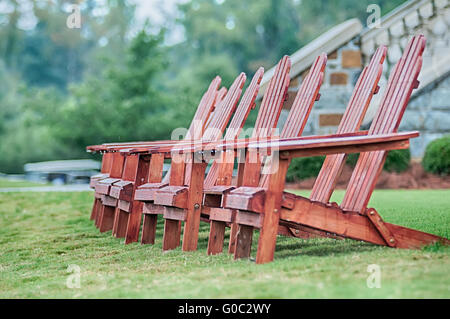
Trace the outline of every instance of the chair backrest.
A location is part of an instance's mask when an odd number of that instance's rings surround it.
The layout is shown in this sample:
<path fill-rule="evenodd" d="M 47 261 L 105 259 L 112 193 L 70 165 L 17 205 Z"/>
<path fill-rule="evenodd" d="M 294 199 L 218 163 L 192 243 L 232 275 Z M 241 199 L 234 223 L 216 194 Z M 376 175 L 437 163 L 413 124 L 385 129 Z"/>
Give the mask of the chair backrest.
<path fill-rule="evenodd" d="M 103 154 L 101 168 L 101 173 L 105 174 L 110 172 L 112 163 L 113 155 L 113 153 L 108 152 Z"/>
<path fill-rule="evenodd" d="M 325 53 L 320 54 L 312 64 L 307 76 L 303 80 L 292 105 L 280 136 L 282 138 L 296 137 L 301 135 L 306 124 L 315 101 L 317 101 L 320 97 L 319 91 L 323 81 L 324 73 L 327 61 L 327 57 Z M 263 174 L 259 184 L 262 187 L 268 187 L 269 176 L 268 174 Z"/>
<path fill-rule="evenodd" d="M 237 103 L 239 99 L 246 80 L 246 74 L 241 72 L 230 87 L 224 98 L 219 102 L 218 102 L 209 122 L 203 133 L 202 140 L 207 141 L 215 141 L 220 138 L 221 138 L 229 122 L 231 117 L 236 109 Z M 189 184 L 190 177 L 192 166 L 189 164 L 185 166 L 185 185 Z"/>
<path fill-rule="evenodd" d="M 264 73 L 264 70 L 261 66 L 254 75 L 250 84 L 246 90 L 227 129 L 224 139 L 227 140 L 232 140 L 238 138 L 247 119 L 251 109 L 255 108 L 255 100 L 258 94 L 261 80 Z M 227 184 L 232 175 L 234 161 L 234 153 L 233 155 L 228 158 L 222 158 L 222 162 L 220 163 L 216 160 L 213 162 L 207 175 L 204 184 L 206 188 L 212 186 L 217 182 L 218 185 Z M 233 164 L 227 161 L 231 161 L 231 157 L 233 158 Z"/>
<path fill-rule="evenodd" d="M 217 102 L 221 100 L 219 93 L 224 94 L 225 89 L 218 90 L 221 82 L 221 78 L 217 75 L 212 81 L 209 86 L 207 91 L 203 95 L 195 114 L 192 120 L 188 131 L 187 138 L 200 138 L 202 135 L 206 125 L 208 121 L 211 116 Z"/>
<path fill-rule="evenodd" d="M 223 87 L 218 91 L 217 90 L 216 95 L 214 107 L 215 107 L 223 100 L 226 95 L 227 91 L 227 88 Z M 209 116 L 204 127 L 202 133 L 197 135 L 195 139 L 200 139 L 202 136 L 204 132 L 204 129 L 208 127 L 211 121 L 214 117 L 214 114 L 215 110 L 213 110 L 209 115 Z"/>
<path fill-rule="evenodd" d="M 339 126 L 337 130 L 337 134 L 349 133 L 358 131 L 374 94 L 378 93 L 378 83 L 382 73 L 383 65 L 387 49 L 384 45 L 377 49 L 370 62 L 363 70 L 355 86 L 351 97 L 343 116 Z M 346 154 L 335 154 L 327 156 L 317 177 L 310 196 L 311 200 L 327 203 L 330 199 L 345 162 Z"/>
<path fill-rule="evenodd" d="M 218 88 L 220 86 L 221 80 L 220 76 L 216 76 L 210 84 L 209 88 L 204 94 L 197 108 L 197 110 L 192 120 L 189 128 L 184 140 L 195 139 L 200 139 L 214 116 L 214 114 L 217 110 L 217 106 L 221 103 L 224 97 L 228 90 L 223 86 L 219 91 Z M 169 168 L 162 181 L 164 183 L 168 183 L 170 179 L 170 173 L 171 169 Z"/>
<path fill-rule="evenodd" d="M 111 178 L 121 178 L 124 164 L 125 157 L 119 152 L 114 152 L 112 156 L 111 166 L 109 174 L 110 179 Z"/>
<path fill-rule="evenodd" d="M 274 73 L 264 94 L 252 134 L 252 138 L 258 138 L 272 136 L 276 127 L 281 111 L 282 107 L 287 95 L 287 91 L 290 80 L 289 74 L 291 66 L 290 56 L 284 56 L 277 65 Z M 257 186 L 259 179 L 259 175 L 261 168 L 261 163 L 259 159 L 259 155 L 255 155 L 258 157 L 255 164 L 251 154 L 247 154 L 245 161 L 245 166 L 243 179 L 244 183 L 243 186 Z"/>
<path fill-rule="evenodd" d="M 236 109 L 237 103 L 239 99 L 242 92 L 242 89 L 246 81 L 246 77 L 245 73 L 241 73 L 235 80 L 229 89 L 223 100 L 218 103 L 210 121 L 209 120 L 208 126 L 205 130 L 201 140 L 208 142 L 209 141 L 214 141 L 221 138 L 232 116 Z"/>
<path fill-rule="evenodd" d="M 386 90 L 384 93 L 380 106 L 373 120 L 369 130 L 369 134 L 379 134 L 396 132 L 400 123 L 413 89 L 418 87 L 418 83 L 417 79 L 422 65 L 422 57 L 425 46 L 425 37 L 421 35 L 413 37 L 405 49 L 402 57 L 396 64 L 391 72 Z M 360 154 L 342 202 L 341 206 L 344 210 L 355 211 L 363 213 L 367 207 L 368 202 L 375 186 L 376 181 L 383 167 L 387 153 L 387 151 L 374 151 L 372 152 L 364 152 Z"/>
<path fill-rule="evenodd" d="M 327 57 L 325 53 L 323 53 L 317 57 L 313 63 L 307 75 L 304 79 L 298 91 L 280 135 L 281 138 L 296 137 L 302 134 L 308 118 L 315 101 L 320 97 L 319 92 L 323 80 L 325 67 L 327 62 Z"/>
<path fill-rule="evenodd" d="M 282 106 L 285 100 L 290 80 L 289 72 L 291 67 L 291 62 L 290 57 L 286 55 L 281 59 L 277 65 L 273 76 L 270 81 L 261 103 L 252 136 L 253 138 L 271 136 L 277 124 L 281 111 Z"/>

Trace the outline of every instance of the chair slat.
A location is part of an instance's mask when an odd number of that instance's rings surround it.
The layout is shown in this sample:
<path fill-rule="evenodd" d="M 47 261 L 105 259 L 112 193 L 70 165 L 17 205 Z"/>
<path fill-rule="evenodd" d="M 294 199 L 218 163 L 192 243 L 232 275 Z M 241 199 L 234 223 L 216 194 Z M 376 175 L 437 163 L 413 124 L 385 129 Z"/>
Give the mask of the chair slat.
<path fill-rule="evenodd" d="M 315 59 L 308 74 L 303 81 L 298 91 L 295 99 L 292 105 L 286 121 L 283 128 L 280 136 L 283 138 L 300 136 L 302 133 L 309 117 L 312 107 L 317 99 L 319 92 L 322 83 L 327 60 L 327 55 L 323 53 Z M 267 187 L 269 179 L 267 174 L 263 174 L 259 183 L 260 187 Z"/>
<path fill-rule="evenodd" d="M 201 132 L 198 132 L 198 134 L 202 134 L 203 130 L 206 125 L 207 121 L 214 109 L 218 95 L 218 90 L 221 82 L 221 78 L 217 75 L 212 81 L 208 89 L 202 97 L 198 107 L 189 127 L 189 131 L 188 136 L 195 136 L 194 134 L 195 126 L 201 123 Z"/>
<path fill-rule="evenodd" d="M 287 92 L 290 80 L 289 71 L 290 73 L 291 62 L 289 56 L 284 56 L 279 62 L 275 70 L 274 75 L 270 81 L 260 106 L 258 115 L 252 135 L 253 138 L 271 136 L 276 127 Z M 256 163 L 249 163 L 251 154 L 248 154 L 246 160 L 243 179 L 246 184 L 245 186 L 257 186 L 259 180 L 259 176 L 261 168 L 261 164 L 258 160 Z"/>
<path fill-rule="evenodd" d="M 236 107 L 237 103 L 239 99 L 246 79 L 246 75 L 242 72 L 235 80 L 224 98 L 219 104 L 214 113 L 211 121 L 202 138 L 205 141 L 213 141 L 221 137 Z"/>
<path fill-rule="evenodd" d="M 327 58 L 325 53 L 319 55 L 313 63 L 310 71 L 303 81 L 299 89 L 281 133 L 280 137 L 295 137 L 301 135 L 303 131 L 312 108 L 317 98 L 321 84 L 322 84 Z"/>
<path fill-rule="evenodd" d="M 406 48 L 402 57 L 397 63 L 393 73 L 389 80 L 387 89 L 382 99 L 381 104 L 369 130 L 369 134 L 381 134 L 385 133 L 396 132 L 412 92 L 417 83 L 417 78 L 421 68 L 422 62 L 422 57 L 425 46 L 425 39 L 423 35 L 419 35 L 414 37 Z M 375 186 L 376 181 L 382 169 L 387 153 L 386 151 L 378 151 L 361 153 L 348 185 L 341 207 L 345 210 L 357 211 L 362 212 L 366 209 L 368 202 Z"/>
<path fill-rule="evenodd" d="M 349 133 L 358 131 L 363 120 L 372 98 L 377 89 L 377 86 L 382 73 L 383 64 L 386 54 L 387 49 L 384 45 L 377 49 L 370 62 L 363 70 L 356 84 L 349 102 L 341 121 L 338 127 L 337 134 Z M 318 176 L 314 184 L 310 197 L 311 200 L 318 201 L 325 203 L 329 201 L 345 162 L 346 154 L 338 154 L 334 155 L 330 155 L 326 157 Z"/>
<path fill-rule="evenodd" d="M 233 83 L 225 96 L 222 101 L 220 101 L 215 109 L 214 113 L 211 120 L 206 128 L 202 137 L 203 141 L 214 141 L 222 137 L 222 135 L 233 114 L 245 83 L 246 77 L 245 73 L 240 73 Z M 186 165 L 185 177 L 184 180 L 186 185 L 188 185 L 190 178 L 192 169 L 192 165 Z"/>
<path fill-rule="evenodd" d="M 232 140 L 239 137 L 240 134 L 251 109 L 254 106 L 255 100 L 259 90 L 261 80 L 265 70 L 261 67 L 256 72 L 250 84 L 244 94 L 228 127 L 224 139 L 227 140 Z M 220 164 L 216 161 L 214 161 L 211 166 L 204 183 L 206 188 L 213 186 L 218 181 L 222 181 L 224 176 L 219 176 L 219 168 Z M 226 175 L 229 173 L 227 169 L 222 168 L 220 171 L 220 175 Z M 233 165 L 231 165 L 231 172 L 232 174 Z"/>
<path fill-rule="evenodd" d="M 271 80 L 263 97 L 258 114 L 257 120 L 255 123 L 255 128 L 251 137 L 262 137 L 271 135 L 271 131 L 276 127 L 281 111 L 281 106 L 284 101 L 290 81 L 289 70 L 290 72 L 291 62 L 289 56 L 284 56 L 277 65 L 274 75 Z"/>

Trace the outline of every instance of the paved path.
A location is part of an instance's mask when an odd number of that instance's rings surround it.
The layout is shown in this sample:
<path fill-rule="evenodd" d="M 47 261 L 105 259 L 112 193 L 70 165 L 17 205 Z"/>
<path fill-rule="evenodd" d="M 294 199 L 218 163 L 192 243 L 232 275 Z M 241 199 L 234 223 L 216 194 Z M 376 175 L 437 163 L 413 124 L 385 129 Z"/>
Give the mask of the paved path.
<path fill-rule="evenodd" d="M 76 184 L 72 185 L 50 186 L 23 187 L 16 187 L 4 188 L 0 188 L 0 193 L 3 192 L 75 192 L 88 191 L 92 191 L 88 184 Z"/>

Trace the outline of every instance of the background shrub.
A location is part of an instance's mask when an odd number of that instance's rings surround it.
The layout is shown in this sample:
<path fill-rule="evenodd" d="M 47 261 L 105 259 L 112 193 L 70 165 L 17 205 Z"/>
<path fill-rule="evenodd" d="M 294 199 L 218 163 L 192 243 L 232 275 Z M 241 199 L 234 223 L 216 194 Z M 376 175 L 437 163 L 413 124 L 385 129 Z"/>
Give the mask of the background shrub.
<path fill-rule="evenodd" d="M 409 166 L 411 157 L 409 149 L 404 149 L 400 150 L 393 150 L 388 153 L 383 169 L 389 172 L 402 172 L 407 170 Z"/>
<path fill-rule="evenodd" d="M 402 172 L 408 169 L 410 161 L 411 156 L 410 155 L 410 149 L 403 149 L 401 150 L 393 150 L 389 152 L 384 165 L 383 170 L 390 172 Z M 346 163 L 353 167 L 355 166 L 359 156 L 359 153 L 354 153 L 348 155 Z"/>
<path fill-rule="evenodd" d="M 291 163 L 288 170 L 286 179 L 288 182 L 292 182 L 304 179 L 311 177 L 316 177 L 320 171 L 324 160 L 326 156 L 318 156 L 315 157 L 294 158 Z"/>
<path fill-rule="evenodd" d="M 431 173 L 443 175 L 450 175 L 450 136 L 445 136 L 445 137 L 437 139 L 428 144 L 425 153 L 422 163 L 423 166 L 426 171 Z"/>
<path fill-rule="evenodd" d="M 293 159 L 287 173 L 287 181 L 292 182 L 302 180 L 308 178 L 317 176 L 322 166 L 325 156 L 316 156 L 318 157 L 298 158 Z M 383 169 L 389 172 L 402 172 L 408 169 L 410 161 L 410 152 L 408 148 L 403 150 L 394 150 L 389 152 Z M 353 167 L 355 166 L 359 156 L 359 153 L 348 154 L 346 162 L 349 165 Z"/>

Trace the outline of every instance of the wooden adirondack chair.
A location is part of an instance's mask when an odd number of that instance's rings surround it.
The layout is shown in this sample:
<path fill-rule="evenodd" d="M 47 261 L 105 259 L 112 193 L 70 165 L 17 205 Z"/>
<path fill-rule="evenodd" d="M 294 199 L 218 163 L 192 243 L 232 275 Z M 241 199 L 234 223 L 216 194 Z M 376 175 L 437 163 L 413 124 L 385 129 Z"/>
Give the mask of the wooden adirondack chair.
<path fill-rule="evenodd" d="M 150 181 L 150 182 L 138 188 L 136 192 L 135 199 L 144 202 L 144 219 L 141 240 L 141 244 L 154 244 L 156 234 L 157 216 L 166 212 L 162 206 L 154 205 L 155 196 L 155 192 L 170 184 L 164 181 L 160 183 Z M 229 139 L 233 136 L 239 135 L 250 112 L 255 106 L 255 100 L 258 93 L 260 83 L 264 72 L 263 68 L 260 68 L 255 74 L 250 84 L 240 102 L 237 108 L 232 120 L 229 125 L 226 133 L 225 138 Z M 203 137 L 203 141 L 214 140 L 220 137 L 217 131 L 215 132 L 211 132 Z M 216 163 L 212 162 L 208 176 L 216 176 L 218 172 Z M 189 179 L 184 178 L 184 182 L 187 186 L 189 183 Z M 187 163 L 186 169 L 190 172 L 189 163 Z"/>
<path fill-rule="evenodd" d="M 111 170 L 113 157 L 113 153 L 107 153 L 103 155 L 102 160 L 101 169 L 100 173 L 95 175 L 91 177 L 90 182 L 90 187 L 94 189 L 97 182 L 101 180 L 109 177 L 109 173 Z M 97 193 L 95 193 L 94 198 L 94 203 L 91 212 L 90 219 L 94 221 L 97 217 L 97 213 L 100 209 L 101 201 L 101 195 Z"/>
<path fill-rule="evenodd" d="M 113 143 L 98 145 L 88 146 L 87 149 L 90 152 L 99 152 L 104 153 L 102 160 L 101 172 L 91 177 L 90 182 L 90 187 L 95 189 L 96 183 L 109 177 L 109 173 L 112 165 L 112 152 L 118 151 L 122 148 L 140 145 L 156 145 L 168 143 L 170 141 L 153 141 L 151 142 L 139 142 L 117 143 Z M 221 81 L 220 77 L 216 76 L 212 81 L 208 89 L 203 96 L 198 107 L 190 126 L 190 131 L 194 129 L 196 123 L 206 123 L 207 120 L 212 112 L 217 101 L 220 101 L 226 92 L 225 87 L 218 91 L 217 91 Z M 101 194 L 96 193 L 90 219 L 93 220 L 97 218 L 97 214 L 101 208 Z"/>
<path fill-rule="evenodd" d="M 165 229 L 164 227 L 163 248 L 165 250 L 172 249 L 178 246 L 180 241 L 180 228 L 174 227 L 182 221 L 185 221 L 183 236 L 183 245 L 182 249 L 185 251 L 195 250 L 197 247 L 199 225 L 202 212 L 207 213 L 202 209 L 203 193 L 202 191 L 204 186 L 208 188 L 218 178 L 225 183 L 231 183 L 231 175 L 234 163 L 234 153 L 224 154 L 221 160 L 226 162 L 220 164 L 215 162 L 217 169 L 214 173 L 207 176 L 205 182 L 203 182 L 204 171 L 206 163 L 191 166 L 196 168 L 196 175 L 192 177 L 189 186 L 178 187 L 175 180 L 171 185 L 156 192 L 155 201 L 155 205 L 161 205 L 164 209 Z M 263 99 L 256 124 L 255 137 L 259 135 L 264 136 L 271 135 L 276 126 L 281 110 L 282 105 L 286 97 L 287 90 L 289 83 L 290 60 L 288 56 L 284 56 L 277 66 L 275 74 Z M 233 130 L 230 134 L 225 137 L 229 141 L 237 138 L 239 134 Z M 191 182 L 195 179 L 195 183 Z"/>
<path fill-rule="evenodd" d="M 214 184 L 210 187 L 205 187 L 204 191 L 204 209 L 209 209 L 210 231 L 207 254 L 216 254 L 222 252 L 224 240 L 225 230 L 227 224 L 231 224 L 231 233 L 228 251 L 234 252 L 236 233 L 237 235 L 237 225 L 234 220 L 235 212 L 231 210 L 221 207 L 222 200 L 229 192 L 236 188 L 230 183 L 234 161 L 234 150 L 230 150 L 222 153 L 221 172 Z M 308 74 L 299 89 L 281 133 L 281 137 L 295 137 L 301 135 L 314 103 L 320 96 L 319 92 L 322 82 L 327 59 L 325 54 L 322 54 L 314 61 Z M 240 163 L 240 168 L 248 167 L 252 164 L 252 172 L 247 171 L 248 176 L 252 179 L 252 182 L 257 184 L 259 180 L 259 172 L 256 171 L 261 168 L 262 162 L 257 160 L 255 164 L 250 163 L 251 159 L 248 155 L 244 162 Z M 260 127 L 256 125 L 252 138 L 259 138 L 266 136 L 261 134 Z M 242 171 L 238 176 L 242 177 L 236 186 L 240 187 L 246 181 Z M 261 127 L 276 125 L 276 120 L 275 123 L 263 123 Z M 265 113 L 263 107 L 260 111 L 260 115 Z M 266 106 L 271 106 L 269 101 Z"/>
<path fill-rule="evenodd" d="M 135 153 L 127 155 L 125 166 L 124 174 L 121 181 L 114 183 L 111 187 L 109 197 L 113 198 L 118 201 L 118 205 L 115 210 L 115 214 L 112 232 L 115 237 L 125 237 L 125 243 L 138 241 L 142 211 L 142 202 L 134 199 L 134 194 L 136 189 L 147 181 L 147 175 L 150 174 L 151 182 L 161 181 L 162 175 L 162 167 L 164 159 L 164 154 L 156 154 L 150 163 L 146 154 L 141 154 Z M 217 106 L 211 119 L 207 124 L 203 137 L 207 140 L 213 140 L 221 137 L 235 109 L 246 79 L 245 73 L 241 73 L 235 80 L 225 97 Z"/>
<path fill-rule="evenodd" d="M 279 160 L 277 171 L 270 176 L 267 188 L 245 187 L 238 188 L 225 196 L 223 207 L 237 210 L 236 218 L 240 226 L 240 232 L 250 226 L 261 228 L 256 259 L 257 264 L 273 261 L 277 233 L 280 222 L 295 228 L 333 233 L 339 236 L 397 248 L 415 248 L 438 241 L 449 244 L 447 239 L 404 227 L 384 222 L 375 209 L 366 208 L 385 160 L 388 150 L 409 148 L 409 138 L 417 137 L 419 132 L 396 133 L 413 89 L 418 87 L 417 79 L 422 63 L 422 56 L 425 45 L 425 38 L 421 35 L 413 38 L 405 50 L 403 55 L 392 71 L 378 111 L 368 132 L 347 136 L 340 134 L 328 138 L 318 137 L 288 139 L 276 143 Z M 322 170 L 322 174 L 314 191 L 311 199 L 283 192 L 286 174 L 291 159 L 295 157 L 326 155 L 332 155 Z M 327 203 L 334 186 L 333 183 L 325 179 L 333 180 L 340 169 L 341 162 L 340 155 L 346 153 L 361 153 L 351 178 L 341 205 Z M 235 257 L 241 257 L 249 254 L 239 255 L 241 251 L 249 251 L 251 237 L 240 236 L 236 244 Z M 272 147 L 276 144 L 269 143 L 251 143 L 246 146 L 249 152 Z"/>
<path fill-rule="evenodd" d="M 95 189 L 95 185 L 98 181 L 109 177 L 109 170 L 111 166 L 111 161 L 112 157 L 110 153 L 126 148 L 142 145 L 149 145 L 147 146 L 166 144 L 171 142 L 176 143 L 179 141 L 170 141 L 166 140 L 164 141 L 136 142 L 114 143 L 107 143 L 100 145 L 92 145 L 87 147 L 87 152 L 99 152 L 104 154 L 102 160 L 101 172 L 91 177 L 90 182 L 90 187 Z M 221 100 L 226 93 L 226 89 L 223 88 L 218 91 L 218 87 L 220 86 L 221 78 L 217 75 L 212 81 L 208 89 L 202 97 L 196 112 L 190 125 L 189 131 L 190 131 L 192 135 L 196 123 L 203 123 L 202 130 L 214 109 L 216 103 Z M 93 214 L 94 216 L 94 209 Z"/>
<path fill-rule="evenodd" d="M 99 228 L 102 223 L 101 231 L 106 231 L 111 229 L 113 225 L 114 214 L 114 210 L 118 203 L 117 199 L 110 197 L 109 194 L 112 184 L 121 181 L 124 168 L 125 159 L 118 156 L 110 155 L 111 161 L 110 168 L 115 167 L 114 175 L 109 178 L 97 179 L 94 185 L 96 190 L 93 211 L 91 214 L 95 219 L 95 225 Z M 189 128 L 187 138 L 193 138 L 202 133 L 205 128 L 205 124 L 213 111 L 216 104 L 221 101 L 226 92 L 225 87 L 217 91 L 221 81 L 220 77 L 216 77 L 211 83 L 207 91 L 202 98 Z M 174 145 L 180 141 L 158 141 L 156 142 L 139 142 L 133 143 L 111 144 L 107 146 L 103 146 L 102 151 L 108 152 L 105 156 L 114 152 L 118 152 L 122 149 L 143 145 L 149 146 L 160 145 Z M 162 174 L 162 165 L 158 172 L 153 172 L 154 175 Z M 105 212 L 108 216 L 103 220 L 103 215 Z M 129 165 L 132 165 L 133 160 L 129 160 Z M 127 154 L 121 154 L 122 157 Z M 127 169 L 133 171 L 133 168 Z M 111 175 L 111 171 L 107 175 Z M 103 208 L 107 206 L 110 208 Z"/>
<path fill-rule="evenodd" d="M 356 84 L 347 107 L 337 131 L 337 134 L 341 134 L 354 132 L 359 129 L 371 100 L 373 95 L 377 93 L 379 88 L 378 84 L 382 71 L 382 65 L 386 55 L 386 47 L 382 46 L 376 50 L 368 66 L 364 68 Z M 224 222 L 228 222 L 235 221 L 236 214 L 233 209 L 220 208 L 213 211 L 218 212 L 219 216 L 215 217 L 219 222 L 211 222 L 211 228 L 208 247 L 208 254 L 213 254 L 222 252 L 224 228 Z M 308 106 L 300 104 L 298 105 L 294 102 L 289 115 L 294 119 L 286 122 L 280 138 L 286 138 L 300 136 L 303 128 L 308 118 Z M 230 240 L 229 253 L 234 253 L 234 247 L 236 240 L 248 243 L 247 245 L 242 245 L 239 250 L 234 254 L 236 258 L 248 257 L 250 253 L 253 228 L 251 225 L 240 226 L 239 238 L 231 237 Z M 323 167 L 329 167 L 328 164 L 332 161 L 336 170 L 333 174 L 323 171 L 317 180 L 318 181 L 325 179 L 334 186 L 345 162 L 345 154 L 327 156 Z M 310 233 L 291 228 L 286 225 L 280 225 L 278 233 L 298 237 L 311 237 Z M 265 175 L 259 179 L 251 181 L 252 185 L 240 185 L 250 187 L 253 192 L 253 187 L 257 186 L 261 193 L 268 187 L 268 175 Z M 310 79 L 306 78 L 301 85 L 308 87 Z M 239 190 L 233 191 L 231 198 L 235 197 L 238 191 L 247 190 L 243 187 Z M 243 183 L 249 183 L 249 179 L 243 176 Z M 241 213 L 237 218 L 243 218 L 247 216 Z M 230 188 L 226 193 L 227 195 L 234 189 Z M 298 95 L 303 95 L 302 89 L 300 89 Z M 316 183 L 313 189 L 317 189 L 317 183 Z M 313 233 L 317 236 L 317 231 Z"/>

